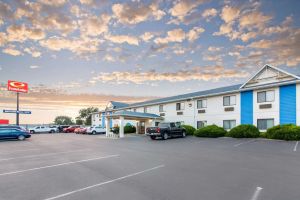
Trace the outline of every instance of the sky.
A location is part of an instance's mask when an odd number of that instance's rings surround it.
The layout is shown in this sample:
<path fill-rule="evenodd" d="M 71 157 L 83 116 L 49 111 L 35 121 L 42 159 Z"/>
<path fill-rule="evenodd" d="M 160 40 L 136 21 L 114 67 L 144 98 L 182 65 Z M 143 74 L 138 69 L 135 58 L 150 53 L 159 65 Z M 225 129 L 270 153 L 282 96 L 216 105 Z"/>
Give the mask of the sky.
<path fill-rule="evenodd" d="M 29 94 L 21 94 L 21 109 L 33 111 L 32 115 L 21 115 L 21 123 L 51 123 L 57 114 L 77 117 L 78 109 L 93 106 L 103 109 L 110 100 L 126 102 L 130 103 L 224 86 L 242 83 L 265 64 L 286 68 L 300 68 L 300 1 L 296 0 L 235 1 L 191 0 L 167 0 L 145 1 L 140 0 L 122 1 L 94 0 L 8 0 L 0 2 L 0 109 L 15 109 L 16 94 L 5 90 L 8 79 L 29 83 Z M 0 113 L 0 118 L 9 119 L 14 124 L 15 115 Z"/>

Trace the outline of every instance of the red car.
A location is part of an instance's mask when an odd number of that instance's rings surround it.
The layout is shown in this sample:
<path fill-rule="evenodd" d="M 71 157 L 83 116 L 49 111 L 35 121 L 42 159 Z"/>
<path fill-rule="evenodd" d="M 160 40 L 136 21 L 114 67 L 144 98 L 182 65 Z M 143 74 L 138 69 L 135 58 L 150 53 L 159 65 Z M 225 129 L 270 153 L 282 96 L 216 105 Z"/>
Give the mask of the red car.
<path fill-rule="evenodd" d="M 83 127 L 78 127 L 80 128 L 77 128 L 73 131 L 77 134 L 86 134 L 87 130 L 87 128 Z"/>
<path fill-rule="evenodd" d="M 78 126 L 74 125 L 76 126 L 71 126 L 67 128 L 64 128 L 63 131 L 65 133 L 74 133 L 74 132 L 76 128 L 80 128 L 80 126 Z"/>

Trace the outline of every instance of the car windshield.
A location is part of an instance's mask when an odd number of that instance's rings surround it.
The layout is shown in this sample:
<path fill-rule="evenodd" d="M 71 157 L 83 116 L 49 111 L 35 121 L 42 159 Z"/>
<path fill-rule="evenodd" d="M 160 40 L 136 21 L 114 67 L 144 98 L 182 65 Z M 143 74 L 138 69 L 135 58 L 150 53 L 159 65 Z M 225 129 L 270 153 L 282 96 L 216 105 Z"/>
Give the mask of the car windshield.
<path fill-rule="evenodd" d="M 166 128 L 169 127 L 169 123 L 159 123 L 158 127 L 162 128 Z"/>

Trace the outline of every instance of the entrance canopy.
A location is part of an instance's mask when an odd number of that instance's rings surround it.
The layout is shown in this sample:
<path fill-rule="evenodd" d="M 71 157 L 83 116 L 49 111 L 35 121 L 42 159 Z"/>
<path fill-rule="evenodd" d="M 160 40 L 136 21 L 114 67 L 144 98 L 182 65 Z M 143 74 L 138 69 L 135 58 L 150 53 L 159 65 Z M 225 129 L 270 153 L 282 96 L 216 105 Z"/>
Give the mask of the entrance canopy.
<path fill-rule="evenodd" d="M 111 114 L 107 114 L 105 115 L 106 119 L 106 136 L 109 137 L 111 136 L 111 133 L 109 129 L 108 122 L 111 119 L 118 119 L 119 121 L 119 137 L 124 137 L 124 120 L 135 120 L 141 122 L 142 122 L 145 124 L 144 131 L 145 132 L 147 126 L 151 126 L 151 123 L 154 121 L 161 121 L 164 119 L 160 116 L 155 114 L 149 113 L 134 112 L 128 111 L 118 111 Z"/>

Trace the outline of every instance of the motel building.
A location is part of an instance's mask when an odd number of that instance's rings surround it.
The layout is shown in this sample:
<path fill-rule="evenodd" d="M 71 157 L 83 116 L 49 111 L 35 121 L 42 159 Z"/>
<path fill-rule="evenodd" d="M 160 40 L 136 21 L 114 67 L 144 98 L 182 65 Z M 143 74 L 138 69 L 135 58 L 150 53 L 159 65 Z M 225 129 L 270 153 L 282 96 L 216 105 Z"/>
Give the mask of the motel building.
<path fill-rule="evenodd" d="M 109 102 L 105 110 L 92 114 L 92 125 L 106 127 L 106 136 L 109 137 L 113 135 L 110 130 L 113 126 L 119 126 L 120 130 L 119 137 L 124 137 L 124 126 L 129 123 L 137 127 L 137 134 L 145 134 L 146 127 L 155 126 L 161 121 L 170 122 L 181 122 L 181 124 L 191 125 L 196 128 L 200 128 L 207 125 L 215 124 L 228 130 L 240 124 L 253 124 L 263 131 L 275 125 L 282 124 L 295 124 L 300 125 L 300 70 L 296 68 L 287 70 L 282 69 L 268 65 L 267 64 L 242 84 L 234 85 L 196 92 L 130 104 L 122 103 L 113 101 Z"/>

